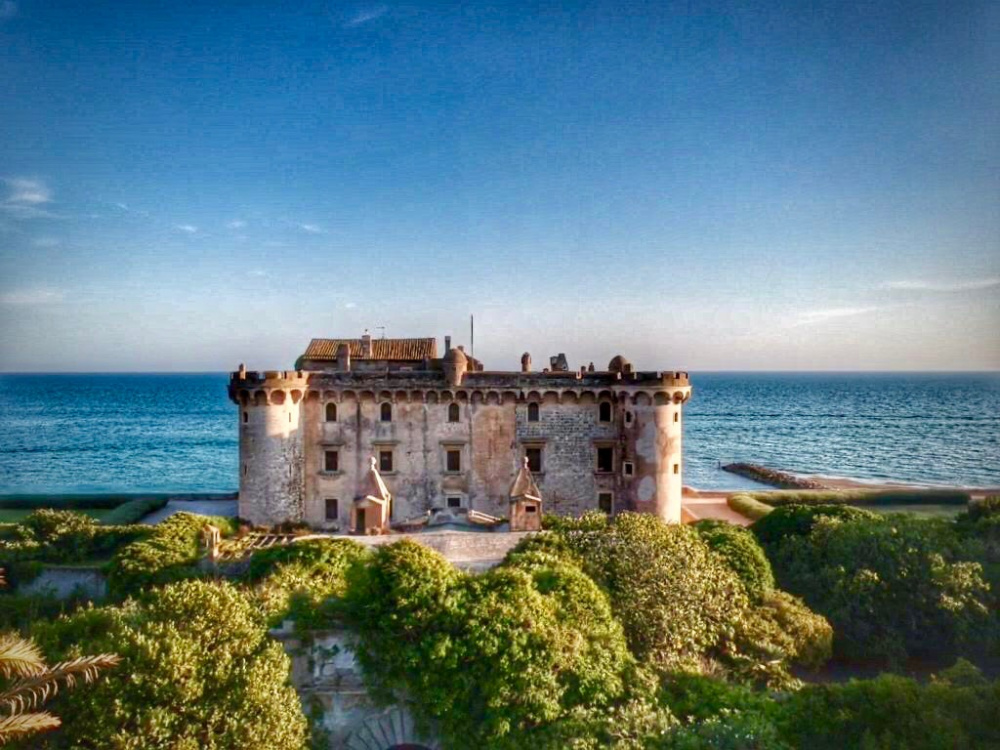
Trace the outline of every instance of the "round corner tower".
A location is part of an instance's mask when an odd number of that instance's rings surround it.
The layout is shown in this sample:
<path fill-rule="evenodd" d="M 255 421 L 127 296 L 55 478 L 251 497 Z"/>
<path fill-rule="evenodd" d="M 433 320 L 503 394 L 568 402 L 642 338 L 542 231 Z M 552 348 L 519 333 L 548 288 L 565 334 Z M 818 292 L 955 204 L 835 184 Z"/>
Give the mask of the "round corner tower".
<path fill-rule="evenodd" d="M 662 372 L 655 390 L 636 396 L 636 423 L 637 434 L 635 448 L 639 460 L 637 469 L 636 510 L 657 515 L 666 522 L 677 523 L 682 522 L 683 452 L 683 404 L 689 400 L 692 391 L 687 372 Z"/>
<path fill-rule="evenodd" d="M 271 526 L 288 521 L 297 522 L 304 518 L 304 467 L 302 411 L 308 376 L 300 371 L 285 371 L 249 372 L 241 365 L 240 370 L 231 374 L 228 396 L 239 406 L 239 516 L 256 525 Z"/>

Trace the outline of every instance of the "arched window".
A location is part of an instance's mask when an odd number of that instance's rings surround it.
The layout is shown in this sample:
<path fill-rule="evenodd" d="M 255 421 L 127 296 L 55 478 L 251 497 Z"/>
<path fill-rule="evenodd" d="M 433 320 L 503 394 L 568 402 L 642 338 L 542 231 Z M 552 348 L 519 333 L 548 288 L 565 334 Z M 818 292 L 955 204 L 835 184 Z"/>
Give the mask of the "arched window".
<path fill-rule="evenodd" d="M 325 418 L 327 422 L 337 422 L 337 407 L 336 403 L 331 402 L 326 404 L 325 411 Z"/>
<path fill-rule="evenodd" d="M 612 403 L 605 401 L 600 403 L 599 408 L 599 422 L 612 422 Z"/>
<path fill-rule="evenodd" d="M 452 423 L 457 423 L 460 419 L 460 408 L 457 403 L 453 403 L 449 405 L 448 414 L 448 421 Z"/>
<path fill-rule="evenodd" d="M 243 411 L 243 421 L 244 423 L 248 423 L 248 413 L 247 411 Z"/>
<path fill-rule="evenodd" d="M 535 422 L 539 421 L 539 404 L 533 402 L 528 404 L 527 415 L 528 413 L 528 422 Z"/>
<path fill-rule="evenodd" d="M 392 422 L 392 407 L 390 403 L 386 402 L 381 404 L 380 413 L 380 420 L 383 422 Z"/>

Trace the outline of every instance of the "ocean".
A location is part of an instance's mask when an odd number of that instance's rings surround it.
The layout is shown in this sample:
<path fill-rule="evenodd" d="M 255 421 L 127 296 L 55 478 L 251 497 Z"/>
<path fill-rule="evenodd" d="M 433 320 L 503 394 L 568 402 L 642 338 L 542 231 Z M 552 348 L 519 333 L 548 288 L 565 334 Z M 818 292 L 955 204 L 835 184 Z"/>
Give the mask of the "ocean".
<path fill-rule="evenodd" d="M 684 483 L 702 489 L 732 489 L 758 485 L 719 469 L 720 462 L 747 461 L 793 472 L 880 482 L 889 481 L 1000 488 L 1000 373 L 923 374 L 761 373 L 694 373 L 694 396 L 685 408 Z M 180 493 L 234 492 L 238 486 L 237 412 L 226 396 L 227 374 L 0 374 L 0 494 L 175 492 Z"/>

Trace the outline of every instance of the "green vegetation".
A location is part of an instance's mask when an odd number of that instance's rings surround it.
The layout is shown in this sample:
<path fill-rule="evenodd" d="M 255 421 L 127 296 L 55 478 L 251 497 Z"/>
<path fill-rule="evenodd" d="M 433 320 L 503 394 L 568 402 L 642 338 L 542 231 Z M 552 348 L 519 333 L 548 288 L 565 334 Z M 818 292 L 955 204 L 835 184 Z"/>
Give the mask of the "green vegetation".
<path fill-rule="evenodd" d="M 942 516 L 952 516 L 964 510 L 970 502 L 970 493 L 953 490 L 919 489 L 905 490 L 830 490 L 793 489 L 759 492 L 741 492 L 728 496 L 727 503 L 730 508 L 754 521 L 761 519 L 775 508 L 792 505 L 825 506 L 837 505 L 865 507 L 882 512 L 915 512 L 923 515 Z"/>
<path fill-rule="evenodd" d="M 107 524 L 127 525 L 137 523 L 151 513 L 165 507 L 168 501 L 166 497 L 145 497 L 131 500 L 120 505 L 105 515 L 102 520 Z"/>
<path fill-rule="evenodd" d="M 120 748 L 124 750 L 302 750 L 308 729 L 298 697 L 288 682 L 290 661 L 280 644 L 268 638 L 265 618 L 246 595 L 230 584 L 190 580 L 174 583 L 117 606 L 83 610 L 54 623 L 38 623 L 34 635 L 49 656 L 74 659 L 81 643 L 87 648 L 117 652 L 122 658 L 122 665 L 90 690 L 59 695 L 55 704 L 64 720 L 64 729 L 34 740 L 33 748 Z"/>
<path fill-rule="evenodd" d="M 731 569 L 739 576 L 752 600 L 758 603 L 774 588 L 774 578 L 771 566 L 763 550 L 752 533 L 746 529 L 722 521 L 702 520 L 693 525 L 695 529 L 710 548 L 722 556 Z"/>
<path fill-rule="evenodd" d="M 759 501 L 749 494 L 745 493 L 731 494 L 727 499 L 727 504 L 731 509 L 752 520 L 758 520 L 768 514 L 773 510 L 772 506 Z"/>

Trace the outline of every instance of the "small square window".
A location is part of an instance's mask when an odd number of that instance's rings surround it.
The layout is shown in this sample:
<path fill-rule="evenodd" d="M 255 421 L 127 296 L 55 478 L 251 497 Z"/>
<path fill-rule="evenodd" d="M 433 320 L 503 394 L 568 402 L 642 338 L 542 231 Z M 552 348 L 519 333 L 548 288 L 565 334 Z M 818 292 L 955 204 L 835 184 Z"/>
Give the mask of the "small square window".
<path fill-rule="evenodd" d="M 379 450 L 379 471 L 384 472 L 389 472 L 393 471 L 393 452 L 390 450 Z"/>
<path fill-rule="evenodd" d="M 597 452 L 597 471 L 603 473 L 614 472 L 614 447 L 598 447 Z"/>
<path fill-rule="evenodd" d="M 680 473 L 680 465 L 676 462 L 673 466 L 673 472 L 675 475 Z"/>
<path fill-rule="evenodd" d="M 327 521 L 339 520 L 339 502 L 337 498 L 325 498 L 325 517 Z"/>
<path fill-rule="evenodd" d="M 623 462 L 623 472 L 624 476 L 630 477 L 634 475 L 634 463 L 630 461 Z"/>
<path fill-rule="evenodd" d="M 329 472 L 335 472 L 339 471 L 339 451 L 335 450 L 328 450 L 324 452 L 324 471 Z"/>
<path fill-rule="evenodd" d="M 449 472 L 461 472 L 461 451 L 456 449 L 446 451 L 446 470 Z"/>
<path fill-rule="evenodd" d="M 598 506 L 600 511 L 609 515 L 613 512 L 613 494 L 609 492 L 598 493 Z"/>
<path fill-rule="evenodd" d="M 525 456 L 528 460 L 528 469 L 532 472 L 538 473 L 542 471 L 542 449 L 539 447 L 529 447 L 525 449 Z"/>
<path fill-rule="evenodd" d="M 450 496 L 446 498 L 447 506 L 449 508 L 462 508 L 462 497 L 458 496 Z"/>

